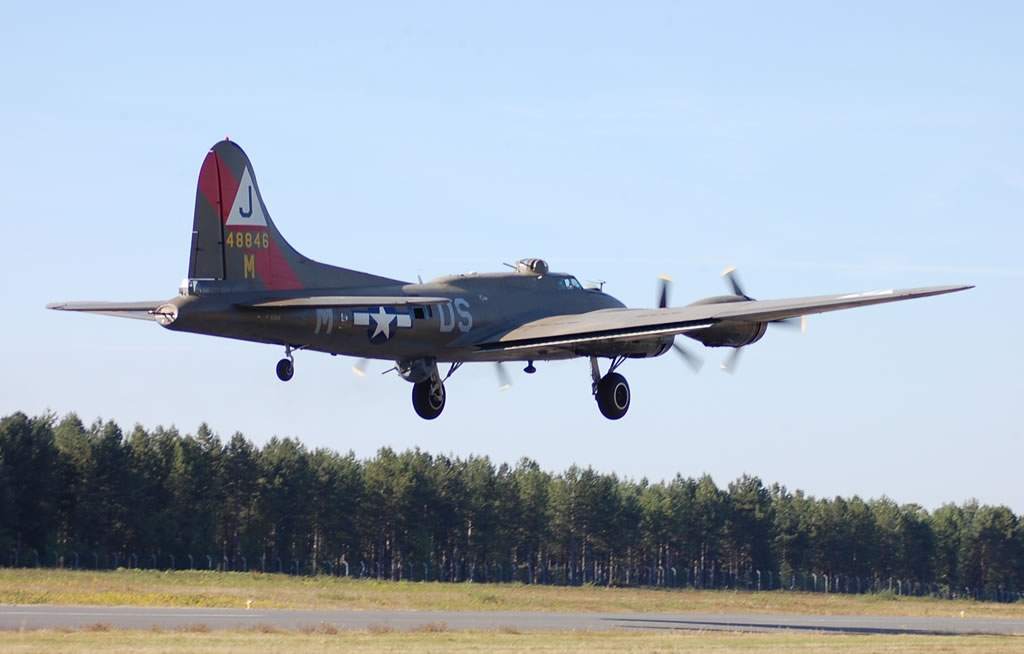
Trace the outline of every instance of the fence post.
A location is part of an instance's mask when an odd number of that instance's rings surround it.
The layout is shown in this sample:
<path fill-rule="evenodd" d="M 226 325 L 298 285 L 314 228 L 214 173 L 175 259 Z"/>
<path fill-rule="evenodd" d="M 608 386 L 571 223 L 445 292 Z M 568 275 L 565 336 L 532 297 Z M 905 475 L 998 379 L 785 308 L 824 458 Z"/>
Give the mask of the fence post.
<path fill-rule="evenodd" d="M 92 553 L 94 560 L 94 569 L 98 571 L 99 559 L 98 554 L 94 551 L 90 553 Z"/>

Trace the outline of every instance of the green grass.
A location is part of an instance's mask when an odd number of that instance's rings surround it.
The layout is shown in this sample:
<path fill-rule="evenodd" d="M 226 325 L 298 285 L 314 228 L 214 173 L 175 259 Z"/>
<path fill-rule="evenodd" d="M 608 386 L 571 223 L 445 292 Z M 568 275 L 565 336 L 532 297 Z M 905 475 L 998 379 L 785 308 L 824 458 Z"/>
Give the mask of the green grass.
<path fill-rule="evenodd" d="M 340 632 L 318 629 L 283 631 L 259 627 L 246 631 L 205 631 L 200 627 L 176 631 L 114 631 L 99 625 L 83 630 L 0 632 L 0 650 L 7 654 L 58 653 L 94 654 L 195 652 L 213 654 L 270 651 L 286 654 L 329 652 L 401 652 L 405 654 L 428 652 L 633 652 L 671 651 L 788 653 L 798 651 L 804 654 L 833 654 L 847 652 L 893 652 L 903 654 L 946 652 L 1016 653 L 1024 649 L 1024 639 L 1012 637 L 858 636 L 793 633 L 755 634 L 709 632 L 646 632 L 512 633 L 500 630 L 492 632 L 450 632 L 426 629 L 410 633 L 395 633 L 384 630 Z"/>
<path fill-rule="evenodd" d="M 813 615 L 876 615 L 943 616 L 998 617 L 1024 619 L 1024 603 L 1002 604 L 901 597 L 832 595 L 791 592 L 747 592 L 534 586 L 518 584 L 491 584 L 375 581 L 332 577 L 295 577 L 277 574 L 125 570 L 96 572 L 43 569 L 0 569 L 0 604 L 110 605 L 244 608 L 251 599 L 253 608 L 430 610 L 618 612 L 773 613 Z"/>

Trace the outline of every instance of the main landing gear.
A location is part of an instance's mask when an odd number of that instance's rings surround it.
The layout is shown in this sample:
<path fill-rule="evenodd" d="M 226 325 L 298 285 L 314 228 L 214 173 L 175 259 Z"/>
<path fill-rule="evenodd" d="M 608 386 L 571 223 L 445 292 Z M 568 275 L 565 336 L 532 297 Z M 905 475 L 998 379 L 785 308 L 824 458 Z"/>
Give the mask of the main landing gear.
<path fill-rule="evenodd" d="M 412 400 L 415 411 L 422 419 L 432 420 L 438 417 L 444 409 L 446 398 L 446 392 L 442 381 L 436 373 L 428 379 L 414 384 L 412 392 Z"/>
<path fill-rule="evenodd" d="M 413 387 L 412 400 L 415 411 L 421 417 L 427 420 L 432 420 L 438 417 L 444 409 L 446 401 L 446 394 L 444 383 L 462 364 L 462 362 L 453 362 L 446 375 L 442 378 L 435 362 L 431 359 L 404 366 L 400 362 L 397 368 L 400 374 L 411 381 L 418 378 Z M 429 375 L 421 376 L 429 364 Z M 417 375 L 417 369 L 421 373 Z"/>
<path fill-rule="evenodd" d="M 607 419 L 616 420 L 624 416 L 628 410 L 631 396 L 628 383 L 622 375 L 615 372 L 615 369 L 625 361 L 625 357 L 618 357 L 614 358 L 607 374 L 601 376 L 596 357 L 591 357 L 592 389 L 600 411 Z"/>
<path fill-rule="evenodd" d="M 276 372 L 279 379 L 284 382 L 290 381 L 294 374 L 294 358 L 292 354 L 293 350 L 302 349 L 300 348 L 294 348 L 289 345 L 285 345 L 285 358 L 278 361 L 276 368 Z"/>

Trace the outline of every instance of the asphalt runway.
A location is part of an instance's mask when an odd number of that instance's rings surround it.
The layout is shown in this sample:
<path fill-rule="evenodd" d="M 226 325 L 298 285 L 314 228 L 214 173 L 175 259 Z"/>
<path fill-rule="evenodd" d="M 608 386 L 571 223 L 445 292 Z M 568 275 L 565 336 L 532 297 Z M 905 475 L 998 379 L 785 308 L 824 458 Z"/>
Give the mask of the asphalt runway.
<path fill-rule="evenodd" d="M 512 629 L 524 631 L 682 630 L 767 631 L 807 631 L 827 633 L 952 635 L 957 634 L 1024 634 L 1024 619 L 982 619 L 949 617 L 755 615 L 678 613 L 674 614 L 634 613 L 630 614 L 513 612 L 279 610 L 105 607 L 34 606 L 0 606 L 0 630 L 74 628 L 102 624 L 118 629 L 159 629 L 173 630 L 202 624 L 211 629 L 246 629 L 256 625 L 266 625 L 288 630 L 325 624 L 341 629 L 362 630 L 377 626 L 404 632 L 428 625 L 444 625 L 450 630 L 483 630 Z"/>

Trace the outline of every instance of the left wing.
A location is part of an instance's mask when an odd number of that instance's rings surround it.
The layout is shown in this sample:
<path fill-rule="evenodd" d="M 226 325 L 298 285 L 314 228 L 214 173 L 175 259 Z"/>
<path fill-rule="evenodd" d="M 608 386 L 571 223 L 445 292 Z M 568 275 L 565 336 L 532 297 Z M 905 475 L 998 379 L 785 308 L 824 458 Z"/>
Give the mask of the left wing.
<path fill-rule="evenodd" d="M 528 322 L 507 332 L 498 339 L 478 344 L 477 349 L 484 351 L 519 351 L 525 355 L 532 351 L 554 348 L 598 352 L 601 345 L 690 332 L 727 322 L 753 323 L 773 321 L 813 314 L 937 295 L 970 289 L 974 286 L 934 286 L 929 287 L 775 300 L 730 302 L 657 309 L 606 309 L 583 314 L 555 316 Z"/>
<path fill-rule="evenodd" d="M 66 302 L 46 304 L 47 309 L 93 313 L 101 315 L 146 320 L 156 320 L 159 315 L 156 310 L 167 301 L 162 300 L 160 301 L 123 302 Z"/>

